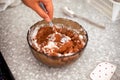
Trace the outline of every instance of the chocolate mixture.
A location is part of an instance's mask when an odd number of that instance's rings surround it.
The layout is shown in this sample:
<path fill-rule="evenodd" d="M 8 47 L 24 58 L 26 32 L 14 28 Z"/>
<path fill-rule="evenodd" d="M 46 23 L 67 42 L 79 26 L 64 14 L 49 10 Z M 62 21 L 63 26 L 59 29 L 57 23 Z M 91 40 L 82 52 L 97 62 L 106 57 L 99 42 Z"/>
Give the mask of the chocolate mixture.
<path fill-rule="evenodd" d="M 85 45 L 84 42 L 85 44 L 84 40 L 79 36 L 81 35 L 76 32 L 72 30 L 68 29 L 64 27 L 58 28 L 56 26 L 56 31 L 54 31 L 52 27 L 46 26 L 45 27 L 41 27 L 38 31 L 36 35 L 34 40 L 36 40 L 36 44 L 37 43 L 39 47 L 39 51 L 44 53 L 48 55 L 49 56 L 64 56 L 71 55 L 75 53 L 80 51 Z M 35 47 L 34 43 L 33 46 Z"/>

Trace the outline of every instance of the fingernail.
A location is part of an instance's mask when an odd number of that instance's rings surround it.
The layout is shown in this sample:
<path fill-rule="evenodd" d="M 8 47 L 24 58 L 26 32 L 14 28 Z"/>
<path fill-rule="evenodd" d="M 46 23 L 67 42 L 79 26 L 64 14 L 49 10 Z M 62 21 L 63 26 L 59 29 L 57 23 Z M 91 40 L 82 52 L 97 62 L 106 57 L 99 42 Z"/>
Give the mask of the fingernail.
<path fill-rule="evenodd" d="M 46 21 L 49 22 L 52 20 L 49 18 L 45 18 Z"/>

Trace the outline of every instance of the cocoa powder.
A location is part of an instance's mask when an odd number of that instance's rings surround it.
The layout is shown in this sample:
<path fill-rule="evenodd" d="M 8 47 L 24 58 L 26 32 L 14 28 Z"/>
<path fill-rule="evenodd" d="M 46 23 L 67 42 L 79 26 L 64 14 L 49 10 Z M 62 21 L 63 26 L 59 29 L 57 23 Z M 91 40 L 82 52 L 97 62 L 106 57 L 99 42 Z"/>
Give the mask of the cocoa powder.
<path fill-rule="evenodd" d="M 58 54 L 65 55 L 63 54 L 75 53 L 81 50 L 84 46 L 81 41 L 84 41 L 79 38 L 79 34 L 76 32 L 68 29 L 64 27 L 58 28 L 56 26 L 56 31 L 54 31 L 52 27 L 46 26 L 42 27 L 38 30 L 38 32 L 36 36 L 37 44 L 40 45 L 40 50 L 43 50 L 39 52 L 44 52 L 46 54 L 50 56 L 58 56 Z M 51 45 L 55 44 L 53 45 L 57 45 L 55 47 L 53 46 L 51 47 L 54 47 L 49 49 L 45 48 L 44 50 L 44 46 L 47 46 L 50 41 L 55 43 L 51 44 Z M 52 37 L 50 35 L 54 36 L 54 39 L 48 39 Z M 64 42 L 60 41 L 64 38 L 65 38 Z M 57 30 L 57 34 L 56 32 Z"/>

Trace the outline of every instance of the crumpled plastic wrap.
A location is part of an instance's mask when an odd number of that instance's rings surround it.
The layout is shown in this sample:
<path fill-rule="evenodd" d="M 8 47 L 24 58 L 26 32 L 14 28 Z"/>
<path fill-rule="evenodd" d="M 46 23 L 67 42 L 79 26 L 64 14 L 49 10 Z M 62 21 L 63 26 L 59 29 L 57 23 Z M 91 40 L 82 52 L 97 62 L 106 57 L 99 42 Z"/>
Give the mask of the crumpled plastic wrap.
<path fill-rule="evenodd" d="M 21 0 L 0 0 L 0 12 L 6 10 L 9 6 L 12 7 L 16 6 L 21 3 Z"/>

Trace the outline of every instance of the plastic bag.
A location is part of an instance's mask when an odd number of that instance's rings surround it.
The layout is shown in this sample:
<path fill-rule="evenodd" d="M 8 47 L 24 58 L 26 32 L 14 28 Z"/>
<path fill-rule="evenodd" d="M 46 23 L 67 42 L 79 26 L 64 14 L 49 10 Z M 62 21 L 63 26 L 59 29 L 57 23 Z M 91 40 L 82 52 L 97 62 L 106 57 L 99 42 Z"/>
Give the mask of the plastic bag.
<path fill-rule="evenodd" d="M 6 10 L 9 6 L 13 7 L 16 6 L 21 3 L 21 0 L 0 0 L 0 11 L 2 11 Z"/>

